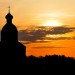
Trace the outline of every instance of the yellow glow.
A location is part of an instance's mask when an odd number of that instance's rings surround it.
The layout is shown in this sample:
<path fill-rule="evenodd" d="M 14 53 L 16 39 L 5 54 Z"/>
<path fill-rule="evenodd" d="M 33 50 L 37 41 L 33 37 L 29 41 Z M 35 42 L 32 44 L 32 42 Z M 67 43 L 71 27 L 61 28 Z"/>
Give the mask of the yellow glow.
<path fill-rule="evenodd" d="M 63 24 L 56 20 L 51 20 L 46 22 L 42 25 L 45 26 L 61 26 Z"/>

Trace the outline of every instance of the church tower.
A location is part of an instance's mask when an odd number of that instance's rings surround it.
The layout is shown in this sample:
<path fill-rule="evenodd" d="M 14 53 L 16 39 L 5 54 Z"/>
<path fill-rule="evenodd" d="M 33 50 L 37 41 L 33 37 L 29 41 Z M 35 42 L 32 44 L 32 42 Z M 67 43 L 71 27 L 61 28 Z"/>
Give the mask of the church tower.
<path fill-rule="evenodd" d="M 6 63 L 11 63 L 14 64 L 12 63 L 16 64 L 14 63 L 20 64 L 21 63 L 25 63 L 26 51 L 26 47 L 18 41 L 18 31 L 16 27 L 12 22 L 13 17 L 10 12 L 10 8 L 9 11 L 5 18 L 6 18 L 6 23 L 2 29 L 1 32 L 1 36 L 0 49 L 1 52 L 0 53 L 1 53 L 2 61 Z"/>
<path fill-rule="evenodd" d="M 13 16 L 10 14 L 10 12 L 5 16 L 7 17 L 5 17 L 7 22 L 6 23 L 2 29 L 1 34 L 1 42 L 7 42 L 5 43 L 13 42 L 17 42 L 18 40 L 18 32 L 16 26 L 13 24 L 12 23 Z"/>

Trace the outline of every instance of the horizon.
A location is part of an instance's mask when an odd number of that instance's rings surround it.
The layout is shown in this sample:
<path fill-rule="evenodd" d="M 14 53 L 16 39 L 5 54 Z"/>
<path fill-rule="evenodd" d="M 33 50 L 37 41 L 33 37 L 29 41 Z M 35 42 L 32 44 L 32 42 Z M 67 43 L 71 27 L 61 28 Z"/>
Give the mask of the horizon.
<path fill-rule="evenodd" d="M 55 55 L 53 54 L 58 55 L 63 55 L 67 57 L 74 57 L 75 59 L 75 0 L 65 0 L 67 1 L 63 0 L 64 1 L 60 0 L 51 0 L 53 1 L 46 0 L 42 1 L 44 0 L 39 1 L 41 0 L 31 0 L 33 1 L 24 0 L 20 1 L 20 0 L 17 1 L 17 0 L 14 1 L 10 0 L 11 11 L 11 15 L 12 14 L 14 18 L 13 19 L 13 24 L 17 27 L 18 31 L 19 38 L 18 38 L 20 42 L 21 42 L 25 45 L 26 45 L 27 48 L 26 53 L 27 51 L 27 56 L 33 55 L 36 56 Z M 6 21 L 5 17 L 8 12 L 9 1 L 7 0 L 6 1 L 2 0 L 0 2 L 0 32 L 2 28 L 5 25 Z"/>

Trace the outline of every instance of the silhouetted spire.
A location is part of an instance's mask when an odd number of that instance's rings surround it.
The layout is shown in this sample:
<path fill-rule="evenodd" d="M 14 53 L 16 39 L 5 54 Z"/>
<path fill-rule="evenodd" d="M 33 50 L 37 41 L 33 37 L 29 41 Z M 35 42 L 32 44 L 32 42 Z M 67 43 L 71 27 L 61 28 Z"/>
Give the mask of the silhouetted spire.
<path fill-rule="evenodd" d="M 5 18 L 7 19 L 7 23 L 12 23 L 13 16 L 11 15 L 10 10 L 10 6 L 8 7 L 9 9 L 9 11 Z"/>
<path fill-rule="evenodd" d="M 10 6 L 8 6 L 9 12 L 10 14 Z"/>

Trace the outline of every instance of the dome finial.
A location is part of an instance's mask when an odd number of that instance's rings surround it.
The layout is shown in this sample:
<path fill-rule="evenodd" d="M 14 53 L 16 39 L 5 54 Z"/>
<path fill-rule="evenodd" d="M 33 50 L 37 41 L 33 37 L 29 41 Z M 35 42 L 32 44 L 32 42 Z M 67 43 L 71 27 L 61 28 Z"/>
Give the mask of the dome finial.
<path fill-rule="evenodd" d="M 10 6 L 8 6 L 8 10 L 10 14 Z"/>
<path fill-rule="evenodd" d="M 9 8 L 8 13 L 5 17 L 7 19 L 7 23 L 12 23 L 13 16 L 11 15 L 10 10 L 10 6 L 8 6 L 8 10 Z"/>

